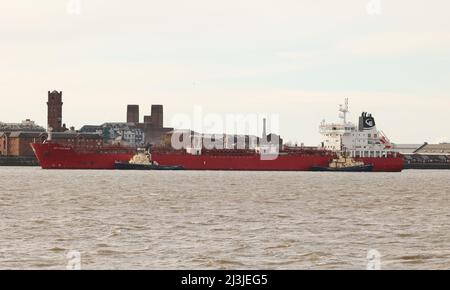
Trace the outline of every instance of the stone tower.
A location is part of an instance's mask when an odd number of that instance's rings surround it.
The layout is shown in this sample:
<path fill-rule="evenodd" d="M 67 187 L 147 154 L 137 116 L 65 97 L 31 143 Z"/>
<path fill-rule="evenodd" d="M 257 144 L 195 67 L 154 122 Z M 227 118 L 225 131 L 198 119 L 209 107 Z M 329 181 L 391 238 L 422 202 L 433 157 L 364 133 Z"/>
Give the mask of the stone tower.
<path fill-rule="evenodd" d="M 63 104 L 62 99 L 62 92 L 59 92 L 55 90 L 55 91 L 50 92 L 49 90 L 48 95 L 48 103 L 47 101 L 48 109 L 48 126 L 49 130 L 51 128 L 53 132 L 61 132 L 65 130 L 63 130 L 62 121 L 62 108 Z"/>

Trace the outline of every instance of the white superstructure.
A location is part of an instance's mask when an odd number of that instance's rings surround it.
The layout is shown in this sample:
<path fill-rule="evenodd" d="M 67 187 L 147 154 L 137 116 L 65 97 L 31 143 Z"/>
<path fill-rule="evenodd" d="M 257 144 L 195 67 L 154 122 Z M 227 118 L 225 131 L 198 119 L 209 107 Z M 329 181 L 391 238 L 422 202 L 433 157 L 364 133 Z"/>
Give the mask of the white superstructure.
<path fill-rule="evenodd" d="M 364 112 L 359 118 L 359 124 L 355 125 L 347 120 L 347 115 L 349 112 L 349 104 L 347 98 L 344 105 L 340 105 L 339 111 L 342 122 L 338 123 L 326 123 L 324 119 L 320 125 L 320 132 L 323 137 L 321 145 L 324 149 L 332 150 L 336 152 L 343 151 L 349 152 L 352 157 L 382 157 L 387 155 L 391 151 L 392 145 L 386 136 L 380 131 L 378 131 L 376 125 L 374 117 L 370 114 Z"/>

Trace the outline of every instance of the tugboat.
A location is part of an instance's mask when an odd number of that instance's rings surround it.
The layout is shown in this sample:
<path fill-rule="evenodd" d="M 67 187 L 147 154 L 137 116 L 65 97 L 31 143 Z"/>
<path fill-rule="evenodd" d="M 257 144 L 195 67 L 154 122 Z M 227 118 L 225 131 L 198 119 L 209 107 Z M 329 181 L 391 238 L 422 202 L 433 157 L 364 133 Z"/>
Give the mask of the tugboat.
<path fill-rule="evenodd" d="M 357 161 L 345 154 L 338 154 L 336 159 L 333 159 L 330 163 L 328 167 L 324 167 L 316 166 L 312 167 L 312 171 L 331 172 L 372 172 L 374 168 L 373 164 L 366 164 L 361 161 Z"/>
<path fill-rule="evenodd" d="M 115 169 L 120 170 L 184 170 L 183 166 L 161 166 L 156 162 L 152 161 L 151 154 L 146 151 L 142 151 L 134 155 L 128 163 L 122 162 L 115 162 Z"/>

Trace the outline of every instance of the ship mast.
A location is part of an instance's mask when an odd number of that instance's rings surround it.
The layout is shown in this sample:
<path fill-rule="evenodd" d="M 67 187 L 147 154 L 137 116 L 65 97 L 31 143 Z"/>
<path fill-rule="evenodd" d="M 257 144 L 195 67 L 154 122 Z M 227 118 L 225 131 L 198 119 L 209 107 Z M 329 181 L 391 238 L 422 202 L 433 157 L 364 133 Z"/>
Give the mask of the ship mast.
<path fill-rule="evenodd" d="M 342 119 L 344 124 L 347 124 L 347 115 L 349 112 L 349 100 L 347 97 L 345 100 L 345 104 L 343 105 L 339 105 L 339 109 L 340 113 L 339 117 Z"/>
<path fill-rule="evenodd" d="M 340 105 L 339 106 L 339 113 L 340 111 L 339 118 L 341 118 L 343 120 L 343 124 L 344 126 L 347 125 L 347 115 L 349 112 L 349 99 L 347 98 L 345 98 L 345 103 Z M 343 152 L 345 159 L 347 154 L 347 153 L 343 143 L 343 137 L 340 133 L 339 137 L 340 141 L 340 150 L 342 154 Z"/>

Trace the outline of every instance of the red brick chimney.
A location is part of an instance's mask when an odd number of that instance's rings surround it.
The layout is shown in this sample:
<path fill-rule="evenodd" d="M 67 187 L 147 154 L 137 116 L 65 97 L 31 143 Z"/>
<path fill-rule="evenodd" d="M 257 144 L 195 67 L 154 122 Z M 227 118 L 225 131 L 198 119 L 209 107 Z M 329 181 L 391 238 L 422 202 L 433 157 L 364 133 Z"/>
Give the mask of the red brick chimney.
<path fill-rule="evenodd" d="M 133 123 L 138 124 L 139 122 L 139 105 L 128 105 L 127 108 L 127 123 Z"/>

